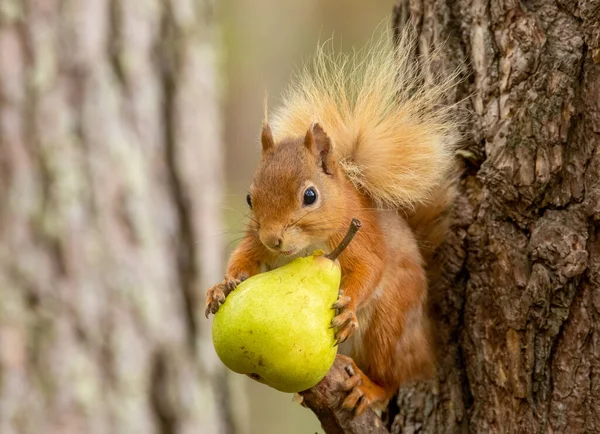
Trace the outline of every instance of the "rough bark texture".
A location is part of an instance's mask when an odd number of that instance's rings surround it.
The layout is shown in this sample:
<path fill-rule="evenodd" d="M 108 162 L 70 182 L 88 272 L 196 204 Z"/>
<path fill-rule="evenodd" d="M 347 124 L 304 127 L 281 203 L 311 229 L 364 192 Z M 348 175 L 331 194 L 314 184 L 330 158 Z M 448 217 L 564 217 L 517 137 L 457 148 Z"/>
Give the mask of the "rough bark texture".
<path fill-rule="evenodd" d="M 439 65 L 451 69 L 461 57 L 467 60 L 470 74 L 455 98 L 465 98 L 472 115 L 465 129 L 463 193 L 457 207 L 453 234 L 438 256 L 443 266 L 442 275 L 431 288 L 431 303 L 439 338 L 439 375 L 437 385 L 422 384 L 401 390 L 396 404 L 390 407 L 392 433 L 494 432 L 561 433 L 600 432 L 600 235 L 598 229 L 600 210 L 600 0 L 561 1 L 549 0 L 507 1 L 463 0 L 456 1 L 402 0 L 395 11 L 398 23 L 411 19 L 419 26 L 422 52 L 427 45 L 446 41 L 449 47 Z"/>
<path fill-rule="evenodd" d="M 221 164 L 211 1 L 187 0 L 1 0 L 0 11 L 0 433 L 232 433 L 233 423 L 224 394 L 224 374 L 206 342 L 207 321 L 200 321 L 203 289 L 220 278 L 221 247 L 213 234 L 218 233 Z"/>

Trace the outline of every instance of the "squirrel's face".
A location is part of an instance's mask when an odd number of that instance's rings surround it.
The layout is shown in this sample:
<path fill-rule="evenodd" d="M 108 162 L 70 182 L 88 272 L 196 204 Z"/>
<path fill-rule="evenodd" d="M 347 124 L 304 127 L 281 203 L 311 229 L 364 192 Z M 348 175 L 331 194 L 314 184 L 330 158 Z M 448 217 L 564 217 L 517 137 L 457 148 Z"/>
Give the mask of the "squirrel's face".
<path fill-rule="evenodd" d="M 340 180 L 340 172 L 334 159 L 330 140 L 318 124 L 313 124 L 303 139 L 288 139 L 275 144 L 268 126 L 264 127 L 262 137 L 263 151 L 262 160 L 256 172 L 247 200 L 252 216 L 249 226 L 256 234 L 266 248 L 277 254 L 292 256 L 323 242 L 333 233 L 338 232 L 344 225 L 344 197 Z"/>

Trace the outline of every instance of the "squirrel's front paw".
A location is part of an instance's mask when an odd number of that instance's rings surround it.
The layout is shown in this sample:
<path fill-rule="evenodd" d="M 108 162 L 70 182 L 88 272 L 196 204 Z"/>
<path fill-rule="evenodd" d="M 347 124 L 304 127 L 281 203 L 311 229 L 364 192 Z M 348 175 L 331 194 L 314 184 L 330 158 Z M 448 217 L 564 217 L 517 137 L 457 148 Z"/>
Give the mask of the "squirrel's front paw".
<path fill-rule="evenodd" d="M 227 295 L 239 285 L 244 279 L 237 279 L 230 277 L 226 277 L 223 282 L 216 285 L 211 288 L 207 291 L 207 296 L 205 312 L 205 316 L 208 318 L 209 314 L 215 314 L 218 310 L 221 304 L 223 304 Z"/>
<path fill-rule="evenodd" d="M 337 328 L 335 336 L 337 346 L 347 340 L 358 328 L 359 325 L 354 310 L 352 309 L 351 298 L 343 295 L 343 293 L 340 289 L 339 297 L 337 301 L 333 304 L 332 308 L 338 310 L 338 315 L 332 319 L 331 326 Z"/>

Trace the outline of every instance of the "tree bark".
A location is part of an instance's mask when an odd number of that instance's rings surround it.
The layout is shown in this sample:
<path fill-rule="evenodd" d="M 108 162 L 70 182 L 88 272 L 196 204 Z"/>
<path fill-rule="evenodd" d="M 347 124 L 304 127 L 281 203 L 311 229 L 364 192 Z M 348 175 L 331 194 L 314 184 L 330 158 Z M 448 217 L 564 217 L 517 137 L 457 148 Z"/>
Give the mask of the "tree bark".
<path fill-rule="evenodd" d="M 539 0 L 502 2 L 478 0 L 443 1 L 427 0 L 401 0 L 395 11 L 396 26 L 412 20 L 419 28 L 421 53 L 443 40 L 447 45 L 438 66 L 451 71 L 460 59 L 467 59 L 469 72 L 464 85 L 450 98 L 463 99 L 471 114 L 464 133 L 462 194 L 455 211 L 455 223 L 451 236 L 435 262 L 444 264 L 431 284 L 431 312 L 437 326 L 439 373 L 436 384 L 420 384 L 402 389 L 389 409 L 391 432 L 557 433 L 600 432 L 600 240 L 598 229 L 600 214 L 600 8 L 599 0 L 563 1 Z"/>
<path fill-rule="evenodd" d="M 234 417 L 228 406 L 224 373 L 207 339 L 210 324 L 201 319 L 204 287 L 220 279 L 222 248 L 218 241 L 221 183 L 221 155 L 213 29 L 213 6 L 211 0 L 90 0 L 38 1 L 2 0 L 0 12 L 0 433 L 226 433 L 234 431 Z"/>

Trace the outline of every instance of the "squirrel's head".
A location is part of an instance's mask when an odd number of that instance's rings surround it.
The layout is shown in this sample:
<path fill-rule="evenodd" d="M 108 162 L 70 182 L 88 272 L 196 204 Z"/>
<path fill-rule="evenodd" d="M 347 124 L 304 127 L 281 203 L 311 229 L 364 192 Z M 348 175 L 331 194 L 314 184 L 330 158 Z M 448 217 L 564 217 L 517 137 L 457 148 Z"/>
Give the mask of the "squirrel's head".
<path fill-rule="evenodd" d="M 333 152 L 333 144 L 319 123 L 312 123 L 304 137 L 288 138 L 275 143 L 269 124 L 265 123 L 261 134 L 262 152 L 262 160 L 256 172 L 247 199 L 252 215 L 249 227 L 256 232 L 261 241 L 269 250 L 278 254 L 293 255 L 322 242 L 344 225 L 344 201 L 342 176 Z"/>

